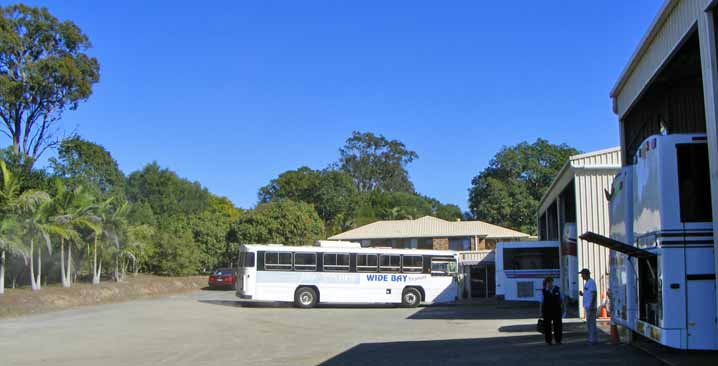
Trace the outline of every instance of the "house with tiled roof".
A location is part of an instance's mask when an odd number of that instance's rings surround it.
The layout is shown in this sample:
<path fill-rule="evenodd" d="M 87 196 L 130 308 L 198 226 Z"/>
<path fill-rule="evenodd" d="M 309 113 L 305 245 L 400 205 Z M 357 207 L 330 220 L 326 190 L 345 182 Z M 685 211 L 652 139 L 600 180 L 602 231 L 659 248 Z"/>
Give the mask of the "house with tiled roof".
<path fill-rule="evenodd" d="M 366 247 L 385 247 L 469 251 L 494 249 L 498 241 L 515 241 L 528 239 L 530 235 L 518 231 L 480 221 L 449 221 L 430 216 L 425 216 L 414 220 L 392 220 L 378 221 L 332 236 L 329 240 L 338 240 L 359 242 Z"/>

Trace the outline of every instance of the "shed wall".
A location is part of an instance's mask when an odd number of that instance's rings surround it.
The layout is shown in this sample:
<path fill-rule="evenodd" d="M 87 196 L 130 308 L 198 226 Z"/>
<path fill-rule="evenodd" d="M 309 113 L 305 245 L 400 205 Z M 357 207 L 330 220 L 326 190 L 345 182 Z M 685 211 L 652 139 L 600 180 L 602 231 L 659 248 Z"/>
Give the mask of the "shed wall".
<path fill-rule="evenodd" d="M 641 58 L 628 70 L 629 76 L 618 89 L 615 98 L 615 108 L 620 120 L 631 107 L 645 88 L 681 43 L 681 41 L 696 24 L 696 20 L 703 12 L 709 0 L 684 0 L 682 1 L 669 1 L 669 5 L 672 9 L 667 17 L 659 27 L 648 47 L 644 50 L 642 55 L 635 55 Z"/>
<path fill-rule="evenodd" d="M 618 170 L 583 170 L 577 172 L 575 180 L 577 223 L 577 233 L 592 231 L 604 235 L 609 235 L 610 229 L 608 203 L 604 193 L 604 189 L 610 189 L 613 179 Z M 608 288 L 609 276 L 609 249 L 578 239 L 577 252 L 578 268 L 589 268 L 596 283 L 599 296 L 599 305 L 600 305 Z M 579 289 L 583 289 L 583 281 L 579 278 Z M 581 316 L 584 316 L 582 303 L 580 309 Z M 569 275 L 580 276 L 576 273 Z"/>

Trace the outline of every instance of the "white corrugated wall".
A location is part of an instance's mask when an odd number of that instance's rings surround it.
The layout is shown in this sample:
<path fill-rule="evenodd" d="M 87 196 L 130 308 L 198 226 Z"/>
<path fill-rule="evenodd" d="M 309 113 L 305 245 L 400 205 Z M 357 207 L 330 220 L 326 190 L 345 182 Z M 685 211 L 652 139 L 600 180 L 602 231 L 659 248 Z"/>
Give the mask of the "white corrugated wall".
<path fill-rule="evenodd" d="M 576 198 L 577 230 L 579 235 L 587 231 L 591 231 L 608 236 L 610 229 L 608 203 L 604 193 L 606 189 L 610 190 L 613 179 L 618 170 L 603 169 L 599 170 L 581 169 L 576 172 L 575 181 Z M 608 288 L 609 258 L 609 250 L 605 248 L 579 239 L 577 247 L 578 269 L 588 268 L 596 282 L 599 296 L 599 306 Z M 579 277 L 579 288 L 583 289 L 583 282 L 578 274 L 572 274 Z M 583 308 L 582 303 L 580 307 L 581 316 L 583 317 Z"/>
<path fill-rule="evenodd" d="M 627 76 L 622 85 L 618 85 L 614 92 L 618 95 L 613 95 L 616 111 L 620 119 L 630 108 L 644 89 L 668 59 L 689 31 L 695 27 L 698 17 L 705 14 L 705 9 L 711 0 L 669 0 L 666 5 L 670 14 L 664 19 L 660 19 L 664 22 L 658 25 L 657 31 L 652 34 L 653 38 L 649 40 L 650 46 L 638 52 L 643 52 L 634 64 L 630 64 Z"/>

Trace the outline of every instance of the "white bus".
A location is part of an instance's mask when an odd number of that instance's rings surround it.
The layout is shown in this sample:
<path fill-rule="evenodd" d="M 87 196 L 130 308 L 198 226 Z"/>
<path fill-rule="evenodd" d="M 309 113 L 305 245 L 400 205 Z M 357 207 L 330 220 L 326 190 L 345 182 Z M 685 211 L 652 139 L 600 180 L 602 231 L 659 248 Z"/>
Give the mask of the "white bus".
<path fill-rule="evenodd" d="M 496 253 L 496 295 L 510 301 L 540 301 L 541 292 L 543 281 L 546 277 L 552 277 L 555 285 L 561 284 L 560 257 L 559 249 L 561 244 L 557 241 L 525 241 L 523 242 L 501 242 L 497 244 Z"/>
<path fill-rule="evenodd" d="M 612 253 L 610 272 L 613 277 L 611 283 L 612 321 L 668 347 L 695 350 L 718 350 L 718 326 L 715 307 L 716 296 L 711 200 L 710 177 L 706 136 L 702 134 L 651 135 L 642 142 L 631 164 L 624 167 L 614 181 L 609 201 L 611 226 L 611 239 L 587 232 L 583 237 L 621 253 Z"/>
<path fill-rule="evenodd" d="M 240 298 L 255 301 L 292 302 L 299 308 L 310 308 L 319 303 L 348 304 L 370 304 L 391 303 L 414 307 L 422 303 L 454 302 L 458 294 L 457 276 L 458 256 L 454 251 L 419 250 L 409 249 L 362 248 L 359 243 L 318 242 L 317 246 L 254 245 L 241 245 L 239 257 L 236 294 Z"/>

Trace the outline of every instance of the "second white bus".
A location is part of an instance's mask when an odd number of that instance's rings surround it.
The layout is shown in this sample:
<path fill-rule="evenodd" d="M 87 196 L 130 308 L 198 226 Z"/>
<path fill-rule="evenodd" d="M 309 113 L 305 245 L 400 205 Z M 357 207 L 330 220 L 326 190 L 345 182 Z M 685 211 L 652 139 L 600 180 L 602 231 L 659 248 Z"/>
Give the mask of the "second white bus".
<path fill-rule="evenodd" d="M 457 278 L 458 256 L 452 251 L 375 248 L 363 248 L 357 243 L 338 243 L 324 242 L 314 246 L 246 245 L 240 246 L 236 295 L 242 299 L 273 302 L 292 302 L 299 308 L 311 308 L 318 304 L 401 304 L 408 307 L 414 307 L 422 303 L 452 302 L 456 299 L 458 292 Z"/>

